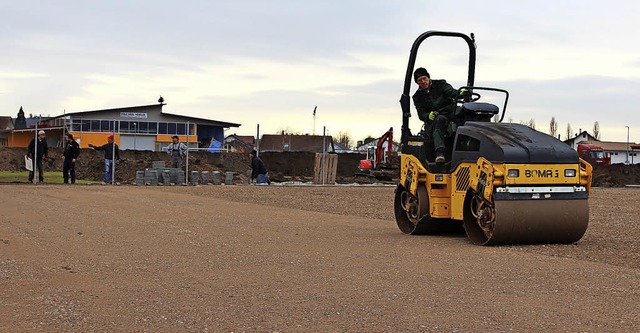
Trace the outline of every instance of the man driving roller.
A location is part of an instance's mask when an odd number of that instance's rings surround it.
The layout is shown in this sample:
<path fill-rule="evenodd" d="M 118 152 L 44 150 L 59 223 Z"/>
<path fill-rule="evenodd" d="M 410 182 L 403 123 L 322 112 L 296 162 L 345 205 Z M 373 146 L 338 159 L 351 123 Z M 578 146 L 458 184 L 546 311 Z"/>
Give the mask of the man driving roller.
<path fill-rule="evenodd" d="M 459 93 L 453 87 L 444 80 L 431 80 L 428 71 L 424 68 L 420 67 L 414 71 L 414 80 L 418 85 L 418 89 L 413 96 L 413 101 L 420 119 L 425 122 L 425 128 L 433 139 L 434 147 L 436 155 L 435 163 L 445 163 L 445 138 L 447 134 L 455 133 L 456 127 L 456 123 L 452 121 L 455 114 L 456 104 L 456 99 Z"/>

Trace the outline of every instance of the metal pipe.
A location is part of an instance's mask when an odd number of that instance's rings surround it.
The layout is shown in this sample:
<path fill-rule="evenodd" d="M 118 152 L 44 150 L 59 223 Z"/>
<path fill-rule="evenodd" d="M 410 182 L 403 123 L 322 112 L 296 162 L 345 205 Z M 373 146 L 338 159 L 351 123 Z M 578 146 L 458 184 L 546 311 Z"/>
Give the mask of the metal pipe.
<path fill-rule="evenodd" d="M 37 159 L 37 154 L 38 134 L 38 130 L 39 116 L 37 116 L 36 119 L 35 131 L 34 144 L 34 154 L 32 158 L 33 174 L 33 184 L 37 184 L 36 176 L 37 166 L 38 168 Z M 42 169 L 42 171 L 44 175 L 44 170 L 43 171 Z M 44 169 L 44 164 L 43 165 L 43 169 Z"/>
<path fill-rule="evenodd" d="M 111 177 L 111 184 L 114 185 L 115 183 L 115 166 L 116 162 L 115 157 L 115 152 L 116 148 L 115 137 L 116 132 L 114 129 L 113 134 L 114 137 L 112 143 L 112 150 Z M 114 118 L 113 123 L 114 121 L 114 126 L 115 128 L 115 123 L 116 121 Z M 135 148 L 135 139 L 134 140 L 134 150 Z M 135 134 L 134 137 L 135 138 Z"/>
<path fill-rule="evenodd" d="M 325 134 L 326 136 L 326 126 L 323 126 L 323 148 L 322 152 L 321 165 L 322 185 L 325 185 L 325 159 L 326 145 L 325 141 L 326 139 Z"/>
<path fill-rule="evenodd" d="M 627 129 L 627 138 L 626 155 L 626 160 L 625 164 L 629 164 L 629 126 L 625 126 Z"/>
<path fill-rule="evenodd" d="M 185 178 L 186 184 L 189 184 L 188 178 L 189 176 L 189 171 L 188 173 L 189 167 L 189 121 L 188 121 L 186 126 L 187 126 L 186 130 L 187 136 L 186 144 L 187 146 L 186 159 L 186 163 Z"/>

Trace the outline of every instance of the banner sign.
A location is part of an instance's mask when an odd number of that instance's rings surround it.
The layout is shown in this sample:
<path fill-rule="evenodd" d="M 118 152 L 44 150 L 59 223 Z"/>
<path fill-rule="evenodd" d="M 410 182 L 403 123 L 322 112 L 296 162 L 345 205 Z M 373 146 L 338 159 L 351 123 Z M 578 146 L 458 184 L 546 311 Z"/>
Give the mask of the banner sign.
<path fill-rule="evenodd" d="M 123 118 L 129 118 L 146 119 L 147 117 L 147 113 L 135 112 L 120 112 L 120 117 Z"/>

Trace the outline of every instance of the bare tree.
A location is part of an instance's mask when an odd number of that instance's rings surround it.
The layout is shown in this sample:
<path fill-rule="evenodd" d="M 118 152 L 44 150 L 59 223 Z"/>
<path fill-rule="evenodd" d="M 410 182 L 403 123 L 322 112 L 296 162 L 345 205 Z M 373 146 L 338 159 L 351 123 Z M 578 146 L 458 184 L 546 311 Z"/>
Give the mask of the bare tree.
<path fill-rule="evenodd" d="M 527 126 L 528 126 L 533 129 L 535 130 L 536 129 L 535 120 L 534 118 L 531 118 L 528 123 Z"/>
<path fill-rule="evenodd" d="M 593 135 L 595 139 L 600 140 L 600 132 L 599 123 L 600 122 L 596 121 L 593 126 Z"/>
<path fill-rule="evenodd" d="M 570 123 L 567 124 L 566 135 L 566 140 L 568 140 L 572 138 L 572 129 Z"/>
<path fill-rule="evenodd" d="M 558 125 L 556 121 L 555 117 L 552 117 L 550 123 L 549 134 L 554 137 L 558 136 L 557 135 L 557 125 Z"/>
<path fill-rule="evenodd" d="M 280 134 L 299 135 L 303 134 L 302 132 L 287 125 L 288 126 L 283 126 L 280 126 L 277 131 Z"/>
<path fill-rule="evenodd" d="M 349 149 L 352 147 L 353 143 L 353 139 L 349 132 L 347 131 L 341 131 L 337 134 L 338 135 L 333 137 L 333 140 L 343 145 L 345 148 Z"/>

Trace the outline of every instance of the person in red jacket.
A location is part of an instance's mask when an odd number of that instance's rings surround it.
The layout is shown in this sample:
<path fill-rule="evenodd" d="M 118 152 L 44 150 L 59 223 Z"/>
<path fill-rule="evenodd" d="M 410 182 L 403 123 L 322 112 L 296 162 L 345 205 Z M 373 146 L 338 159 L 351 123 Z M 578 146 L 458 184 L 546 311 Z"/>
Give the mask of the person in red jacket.
<path fill-rule="evenodd" d="M 115 164 L 113 163 L 120 160 L 119 146 L 114 143 L 114 136 L 110 135 L 108 138 L 108 143 L 104 145 L 100 146 L 94 146 L 93 144 L 89 144 L 89 147 L 99 151 L 104 151 L 104 162 L 105 168 L 103 180 L 103 186 L 111 182 L 115 179 Z M 113 175 L 111 172 L 112 168 L 114 170 Z"/>

